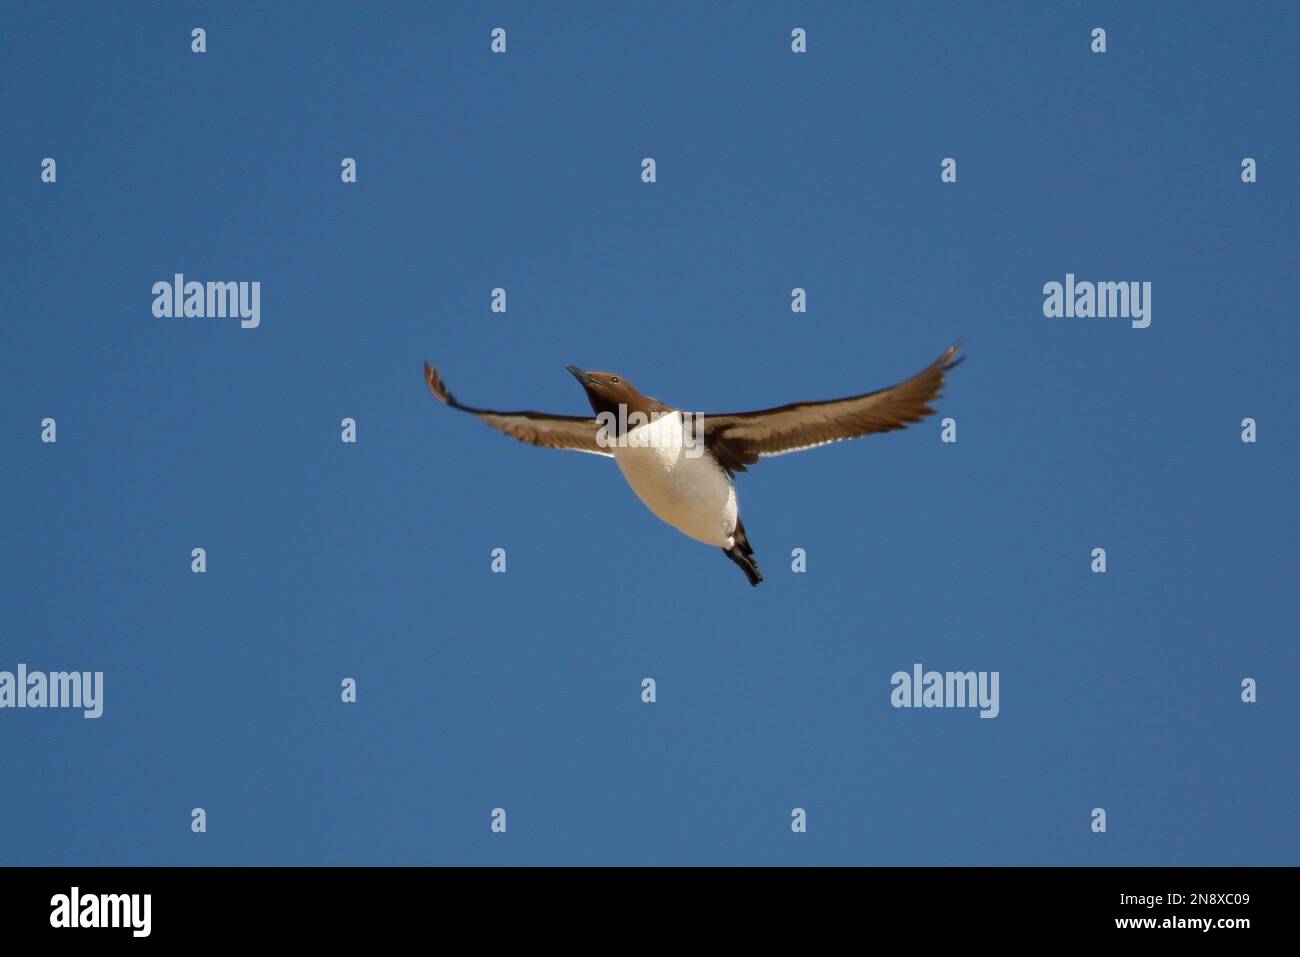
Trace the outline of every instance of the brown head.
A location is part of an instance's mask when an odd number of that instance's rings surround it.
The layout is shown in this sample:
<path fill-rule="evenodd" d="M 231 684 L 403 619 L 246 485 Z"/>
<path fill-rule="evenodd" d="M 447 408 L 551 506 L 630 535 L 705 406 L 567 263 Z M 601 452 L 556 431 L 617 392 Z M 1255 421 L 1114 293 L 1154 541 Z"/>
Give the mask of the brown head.
<path fill-rule="evenodd" d="M 640 412 L 649 421 L 670 410 L 655 398 L 644 395 L 623 377 L 613 373 L 597 371 L 586 371 L 569 364 L 566 369 L 582 384 L 594 413 L 598 416 L 602 413 L 612 413 L 617 421 L 622 421 L 633 412 Z M 623 417 L 619 415 L 620 406 L 626 407 Z"/>

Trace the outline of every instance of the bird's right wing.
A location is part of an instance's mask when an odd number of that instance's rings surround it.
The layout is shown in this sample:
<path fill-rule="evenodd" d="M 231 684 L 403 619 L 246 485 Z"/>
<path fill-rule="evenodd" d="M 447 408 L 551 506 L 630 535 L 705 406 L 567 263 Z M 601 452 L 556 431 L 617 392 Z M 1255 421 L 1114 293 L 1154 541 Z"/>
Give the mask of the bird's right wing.
<path fill-rule="evenodd" d="M 598 442 L 600 423 L 593 417 L 560 416 L 531 411 L 504 412 L 471 407 L 458 402 L 444 384 L 437 369 L 425 362 L 424 367 L 425 381 L 431 393 L 443 403 L 453 408 L 473 414 L 489 425 L 523 442 L 541 447 L 571 450 L 612 457 L 612 450 L 601 446 Z"/>
<path fill-rule="evenodd" d="M 903 428 L 931 414 L 933 410 L 929 405 L 940 393 L 946 374 L 963 360 L 956 356 L 961 346 L 958 342 L 934 362 L 906 381 L 882 390 L 828 401 L 798 402 L 779 407 L 744 413 L 703 414 L 705 440 L 716 458 L 730 471 L 743 471 L 762 457 L 775 456 L 876 433 Z"/>

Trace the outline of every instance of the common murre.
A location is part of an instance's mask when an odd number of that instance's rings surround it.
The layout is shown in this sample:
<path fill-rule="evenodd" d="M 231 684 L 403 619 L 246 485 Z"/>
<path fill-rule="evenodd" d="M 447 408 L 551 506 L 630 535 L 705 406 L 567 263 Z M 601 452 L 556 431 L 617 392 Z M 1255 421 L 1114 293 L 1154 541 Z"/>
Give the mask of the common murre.
<path fill-rule="evenodd" d="M 595 416 L 562 416 L 530 411 L 495 411 L 465 405 L 454 399 L 436 368 L 424 363 L 425 384 L 442 403 L 475 415 L 506 434 L 533 445 L 613 457 L 633 491 L 656 516 L 693 539 L 721 548 L 756 587 L 763 579 L 738 512 L 733 477 L 760 459 L 904 427 L 934 412 L 927 404 L 941 392 L 945 374 L 961 362 L 959 342 L 911 379 L 882 390 L 833 400 L 797 403 L 751 412 L 714 414 L 685 412 L 644 394 L 617 374 L 566 367 L 583 386 Z"/>

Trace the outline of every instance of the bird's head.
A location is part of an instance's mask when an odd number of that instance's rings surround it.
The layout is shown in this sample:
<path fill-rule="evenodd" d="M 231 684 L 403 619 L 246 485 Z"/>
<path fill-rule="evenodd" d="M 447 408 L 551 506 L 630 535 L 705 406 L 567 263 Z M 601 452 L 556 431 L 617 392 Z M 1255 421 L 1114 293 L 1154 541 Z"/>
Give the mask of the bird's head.
<path fill-rule="evenodd" d="M 631 412 L 640 412 L 649 418 L 663 411 L 661 404 L 639 392 L 633 385 L 620 375 L 608 372 L 583 370 L 573 364 L 565 367 L 582 385 L 595 414 L 611 412 L 617 417 L 621 405 L 626 409 L 625 415 Z"/>

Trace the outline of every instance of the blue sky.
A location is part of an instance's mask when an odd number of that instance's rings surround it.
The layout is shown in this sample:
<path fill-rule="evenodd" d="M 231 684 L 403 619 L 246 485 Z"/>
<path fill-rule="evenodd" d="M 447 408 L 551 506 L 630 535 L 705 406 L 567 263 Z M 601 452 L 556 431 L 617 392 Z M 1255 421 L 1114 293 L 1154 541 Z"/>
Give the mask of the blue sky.
<path fill-rule="evenodd" d="M 0 40 L 3 441 L 0 668 L 104 671 L 104 716 L 52 710 L 0 710 L 0 864 L 1297 864 L 1299 853 L 1296 440 L 1296 5 L 966 4 L 155 4 L 122 10 L 58 3 L 16 7 Z M 686 539 L 644 510 L 608 460 L 525 447 L 437 404 L 423 388 L 421 361 L 433 360 L 465 402 L 580 414 L 586 402 L 563 364 L 615 370 L 673 405 L 736 411 L 879 388 L 912 374 L 960 337 L 969 351 L 933 418 L 907 430 L 763 462 L 737 481 L 742 513 L 767 582 L 754 590 L 718 551 Z M 192 279 L 261 281 L 261 324 L 153 317 L 151 286 L 179 272 Z M 891 674 L 924 667 L 999 672 L 1001 714 L 891 708 Z M 1152 323 L 1043 317 L 1042 286 L 1065 277 L 1152 282 Z M 958 420 L 957 444 L 939 442 L 940 417 Z M 495 26 L 508 30 L 508 54 L 488 52 Z M 342 157 L 357 158 L 358 183 L 340 183 Z M 808 289 L 808 313 L 790 312 L 791 288 Z M 493 287 L 507 288 L 508 313 L 488 311 Z M 489 832 L 491 808 L 507 809 L 507 834 Z M 1108 573 L 1089 573 L 1092 548 L 1107 549 Z M 208 53 L 190 53 L 192 27 L 207 29 Z M 191 548 L 207 549 L 208 572 L 190 573 Z M 794 26 L 808 30 L 808 53 L 789 51 Z M 489 572 L 494 547 L 507 548 L 508 573 Z M 939 182 L 943 157 L 958 160 L 957 183 Z M 207 810 L 208 833 L 190 833 L 193 807 Z M 808 833 L 790 832 L 793 807 L 807 809 Z M 338 700 L 346 676 L 360 686 L 355 706 Z M 791 549 L 807 550 L 808 573 L 790 572 Z M 1258 160 L 1258 183 L 1240 182 L 1245 156 Z M 44 417 L 57 419 L 57 444 L 39 441 Z M 40 182 L 42 158 L 57 159 L 57 183 Z M 1090 832 L 1092 808 L 1107 809 L 1107 833 Z M 1258 703 L 1239 701 L 1246 676 L 1258 680 Z M 640 182 L 644 156 L 657 159 L 657 183 Z M 640 702 L 644 676 L 657 679 L 657 703 Z M 1258 442 L 1240 442 L 1245 416 L 1258 420 Z M 1095 26 L 1107 29 L 1107 53 L 1088 49 Z M 339 420 L 351 416 L 359 441 L 342 444 Z"/>

